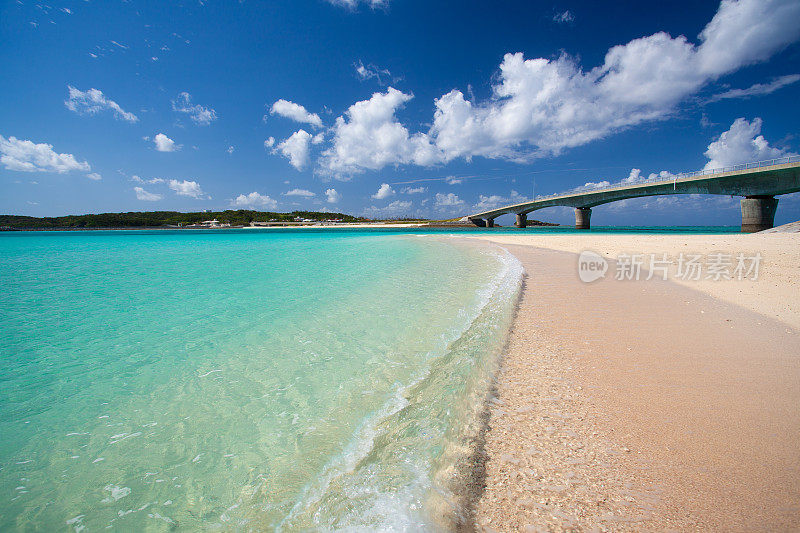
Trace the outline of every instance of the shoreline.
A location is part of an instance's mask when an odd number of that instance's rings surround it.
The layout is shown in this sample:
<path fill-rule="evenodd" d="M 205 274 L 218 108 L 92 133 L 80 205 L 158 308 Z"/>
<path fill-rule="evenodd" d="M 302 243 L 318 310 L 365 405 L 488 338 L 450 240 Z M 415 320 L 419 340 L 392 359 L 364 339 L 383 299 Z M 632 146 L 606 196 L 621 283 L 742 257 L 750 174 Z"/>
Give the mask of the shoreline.
<path fill-rule="evenodd" d="M 620 236 L 564 236 L 561 243 L 533 236 L 486 235 L 475 238 L 501 245 L 517 257 L 526 268 L 526 276 L 497 379 L 497 394 L 487 402 L 485 482 L 473 506 L 475 529 L 488 531 L 589 529 L 648 530 L 709 528 L 730 530 L 800 528 L 800 468 L 795 464 L 800 448 L 800 372 L 797 309 L 785 300 L 800 300 L 796 276 L 797 236 L 770 241 L 768 236 L 716 236 L 671 236 L 633 235 L 628 242 L 619 242 Z M 576 247 L 582 246 L 612 257 L 619 248 L 647 252 L 682 248 L 690 243 L 698 251 L 723 245 L 765 249 L 763 278 L 734 287 L 658 280 L 631 282 L 605 280 L 589 285 L 578 282 Z M 764 297 L 744 308 L 747 297 L 760 294 Z"/>

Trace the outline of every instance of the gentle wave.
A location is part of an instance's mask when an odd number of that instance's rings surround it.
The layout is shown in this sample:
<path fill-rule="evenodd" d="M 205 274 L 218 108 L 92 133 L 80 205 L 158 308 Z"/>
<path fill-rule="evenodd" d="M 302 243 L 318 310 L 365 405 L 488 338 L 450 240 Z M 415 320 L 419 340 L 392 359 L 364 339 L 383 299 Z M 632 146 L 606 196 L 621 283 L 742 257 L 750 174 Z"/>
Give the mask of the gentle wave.
<path fill-rule="evenodd" d="M 8 290 L 0 293 L 0 491 L 11 496 L 0 504 L 0 529 L 187 529 L 436 529 L 460 513 L 459 488 L 499 350 L 507 331 L 522 267 L 505 251 L 434 239 L 372 234 L 116 232 L 20 236 L 0 241 L 0 281 Z"/>
<path fill-rule="evenodd" d="M 407 385 L 400 386 L 382 408 L 365 419 L 342 453 L 332 459 L 305 490 L 302 497 L 278 527 L 278 531 L 312 528 L 322 531 L 408 531 L 448 529 L 463 511 L 456 493 L 456 486 L 467 481 L 459 464 L 470 456 L 479 427 L 477 419 L 492 380 L 498 351 L 502 345 L 522 279 L 523 267 L 515 257 L 502 248 L 483 251 L 497 258 L 502 265 L 494 278 L 476 291 L 477 301 L 472 308 L 458 310 L 464 321 L 443 335 L 440 348 L 429 354 L 430 364 Z M 448 435 L 438 435 L 441 452 L 424 457 L 425 439 L 432 440 L 430 421 L 438 419 L 431 412 L 431 400 L 436 408 L 449 410 L 451 426 L 436 428 Z M 465 378 L 465 386 L 460 395 L 449 395 L 454 375 Z M 472 367 L 468 372 L 458 372 L 457 365 Z M 399 467 L 407 469 L 404 476 L 398 474 Z M 379 478 L 384 473 L 389 480 Z"/>

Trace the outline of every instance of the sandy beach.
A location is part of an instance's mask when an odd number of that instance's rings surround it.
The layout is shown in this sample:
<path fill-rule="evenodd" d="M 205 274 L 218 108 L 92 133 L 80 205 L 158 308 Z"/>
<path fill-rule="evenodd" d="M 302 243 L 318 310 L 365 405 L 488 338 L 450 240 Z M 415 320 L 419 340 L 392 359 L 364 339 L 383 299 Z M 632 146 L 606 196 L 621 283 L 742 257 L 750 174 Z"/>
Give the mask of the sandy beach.
<path fill-rule="evenodd" d="M 487 531 L 632 530 L 794 530 L 800 527 L 800 247 L 797 235 L 494 235 L 476 237 L 502 245 L 520 259 L 526 268 L 525 285 L 498 379 L 486 440 L 486 484 L 473 506 L 475 527 Z M 762 256 L 757 280 L 720 279 L 681 280 L 673 267 L 665 282 L 660 274 L 647 281 L 646 267 L 638 281 L 614 279 L 622 253 L 678 257 L 680 253 Z M 588 284 L 578 278 L 578 253 L 589 249 L 610 261 L 605 277 Z"/>

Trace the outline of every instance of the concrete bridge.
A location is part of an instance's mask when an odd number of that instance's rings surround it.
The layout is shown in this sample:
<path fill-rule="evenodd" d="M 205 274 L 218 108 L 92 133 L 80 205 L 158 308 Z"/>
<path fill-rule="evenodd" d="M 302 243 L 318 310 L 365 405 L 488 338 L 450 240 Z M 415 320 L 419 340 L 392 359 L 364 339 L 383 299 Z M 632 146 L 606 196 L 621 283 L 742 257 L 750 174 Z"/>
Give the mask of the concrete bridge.
<path fill-rule="evenodd" d="M 800 156 L 791 156 L 767 161 L 748 163 L 720 169 L 714 169 L 676 175 L 668 178 L 644 179 L 633 182 L 622 182 L 601 188 L 586 190 L 577 189 L 566 193 L 536 198 L 532 201 L 508 206 L 468 216 L 469 220 L 481 227 L 494 227 L 494 218 L 506 214 L 516 214 L 516 226 L 524 228 L 527 224 L 527 213 L 548 207 L 563 206 L 575 208 L 575 229 L 590 229 L 591 208 L 600 205 L 626 199 L 652 196 L 682 194 L 711 194 L 743 197 L 741 201 L 742 222 L 741 231 L 746 232 L 759 231 L 773 227 L 778 200 L 775 196 L 800 191 Z"/>

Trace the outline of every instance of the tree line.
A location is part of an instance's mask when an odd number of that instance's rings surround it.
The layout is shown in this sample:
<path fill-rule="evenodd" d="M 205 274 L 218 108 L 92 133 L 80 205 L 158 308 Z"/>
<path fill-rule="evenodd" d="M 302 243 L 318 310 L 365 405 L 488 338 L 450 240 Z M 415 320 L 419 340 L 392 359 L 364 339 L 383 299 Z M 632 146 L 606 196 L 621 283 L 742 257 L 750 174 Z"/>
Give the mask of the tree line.
<path fill-rule="evenodd" d="M 77 229 L 182 226 L 196 224 L 209 220 L 216 219 L 222 224 L 230 224 L 234 226 L 245 226 L 253 222 L 266 222 L 271 221 L 286 222 L 293 221 L 297 218 L 308 219 L 317 221 L 337 219 L 344 222 L 356 222 L 367 221 L 367 219 L 340 213 L 328 213 L 308 211 L 295 211 L 288 213 L 265 212 L 249 210 L 226 210 L 224 211 L 194 212 L 188 213 L 169 211 L 135 212 L 71 215 L 56 217 L 37 217 L 14 215 L 0 215 L 0 227 L 27 229 L 50 229 L 73 228 Z"/>

